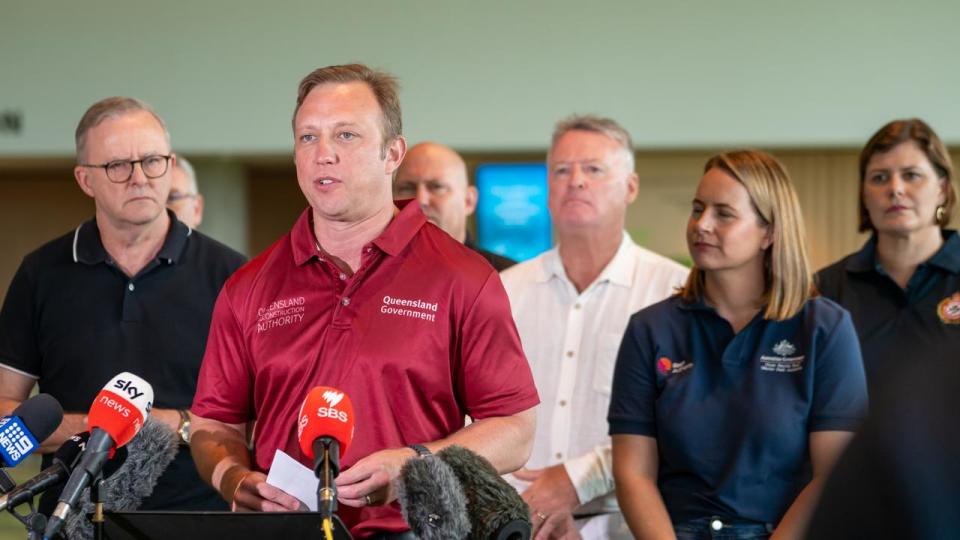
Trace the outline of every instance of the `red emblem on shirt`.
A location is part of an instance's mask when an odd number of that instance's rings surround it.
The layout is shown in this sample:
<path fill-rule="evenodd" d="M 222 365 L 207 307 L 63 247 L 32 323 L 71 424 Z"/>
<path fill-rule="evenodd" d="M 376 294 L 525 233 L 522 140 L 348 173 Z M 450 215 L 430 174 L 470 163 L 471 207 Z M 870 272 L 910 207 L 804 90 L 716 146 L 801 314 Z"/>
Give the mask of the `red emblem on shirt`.
<path fill-rule="evenodd" d="M 941 321 L 946 324 L 960 324 L 960 291 L 944 299 L 938 304 L 937 313 Z"/>
<path fill-rule="evenodd" d="M 660 373 L 665 376 L 671 373 L 672 363 L 670 359 L 666 357 L 661 357 L 658 361 L 657 368 Z"/>

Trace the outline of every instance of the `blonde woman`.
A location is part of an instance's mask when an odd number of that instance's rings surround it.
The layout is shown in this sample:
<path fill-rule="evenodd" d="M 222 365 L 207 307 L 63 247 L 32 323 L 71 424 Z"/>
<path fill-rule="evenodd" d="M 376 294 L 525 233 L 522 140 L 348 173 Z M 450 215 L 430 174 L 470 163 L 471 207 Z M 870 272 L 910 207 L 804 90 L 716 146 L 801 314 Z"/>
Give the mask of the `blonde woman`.
<path fill-rule="evenodd" d="M 686 236 L 694 267 L 684 288 L 677 295 L 633 315 L 622 343 L 615 372 L 609 417 L 618 500 L 634 535 L 639 539 L 799 538 L 812 512 L 822 481 L 867 410 L 866 384 L 857 338 L 848 313 L 828 299 L 815 298 L 805 247 L 803 223 L 796 195 L 783 165 L 765 152 L 746 150 L 717 155 L 709 160 L 694 198 Z"/>
<path fill-rule="evenodd" d="M 859 335 L 871 395 L 875 403 L 889 394 L 923 390 L 905 388 L 900 370 L 937 369 L 945 362 L 956 362 L 960 344 L 960 239 L 956 231 L 947 229 L 956 200 L 951 159 L 943 143 L 931 127 L 919 118 L 889 122 L 873 135 L 861 152 L 859 163 L 860 183 L 859 230 L 874 233 L 862 249 L 818 273 L 818 285 L 823 294 L 849 310 Z"/>

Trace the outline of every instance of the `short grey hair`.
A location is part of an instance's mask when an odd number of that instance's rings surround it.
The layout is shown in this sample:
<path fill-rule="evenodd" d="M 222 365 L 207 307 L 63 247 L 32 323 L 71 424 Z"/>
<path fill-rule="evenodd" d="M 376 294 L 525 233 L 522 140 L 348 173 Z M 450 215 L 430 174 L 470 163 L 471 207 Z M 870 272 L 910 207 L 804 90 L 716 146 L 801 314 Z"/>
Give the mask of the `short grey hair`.
<path fill-rule="evenodd" d="M 108 118 L 119 117 L 132 112 L 143 111 L 150 113 L 158 122 L 163 130 L 168 146 L 170 142 L 170 135 L 162 118 L 146 103 L 135 98 L 119 96 L 114 96 L 100 100 L 89 107 L 82 117 L 75 131 L 76 156 L 79 162 L 85 160 L 84 154 L 86 145 L 86 138 L 89 131 Z"/>
<path fill-rule="evenodd" d="M 622 126 L 613 119 L 592 115 L 584 115 L 576 114 L 559 121 L 555 126 L 551 142 L 551 151 L 561 137 L 571 131 L 585 131 L 605 135 L 620 144 L 628 156 L 629 169 L 633 171 L 635 167 L 634 156 L 634 150 L 631 136 Z"/>
<path fill-rule="evenodd" d="M 194 168 L 190 162 L 184 157 L 180 155 L 177 155 L 176 160 L 176 167 L 182 170 L 185 174 L 188 180 L 188 185 L 192 192 L 191 194 L 195 195 L 199 193 L 198 184 Z"/>

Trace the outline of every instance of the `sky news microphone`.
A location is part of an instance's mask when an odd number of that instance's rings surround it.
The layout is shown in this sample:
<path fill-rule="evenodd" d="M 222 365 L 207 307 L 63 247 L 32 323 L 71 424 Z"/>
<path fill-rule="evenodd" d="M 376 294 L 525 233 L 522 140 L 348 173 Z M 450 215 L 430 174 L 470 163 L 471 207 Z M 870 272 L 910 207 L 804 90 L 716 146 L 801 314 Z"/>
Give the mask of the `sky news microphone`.
<path fill-rule="evenodd" d="M 13 411 L 11 415 L 0 419 L 0 464 L 4 467 L 13 467 L 17 465 L 38 448 L 41 442 L 49 437 L 59 426 L 63 418 L 63 410 L 58 401 L 49 394 L 39 394 L 24 401 Z"/>
<path fill-rule="evenodd" d="M 461 485 L 451 467 L 433 454 L 424 457 L 409 459 L 401 468 L 399 481 L 397 485 L 399 499 L 403 517 L 410 526 L 413 533 L 421 540 L 464 540 L 472 530 L 467 510 L 467 500 Z"/>
<path fill-rule="evenodd" d="M 320 481 L 318 488 L 318 509 L 325 517 L 329 517 L 337 510 L 337 495 L 334 480 L 339 473 L 340 458 L 346 451 L 353 438 L 354 430 L 354 413 L 351 401 L 343 392 L 331 387 L 313 387 L 305 398 L 298 415 L 298 437 L 300 448 L 304 455 L 313 460 L 315 474 Z"/>
<path fill-rule="evenodd" d="M 89 432 L 82 432 L 67 439 L 55 453 L 53 457 L 53 464 L 5 495 L 0 496 L 0 511 L 9 508 L 13 508 L 32 499 L 39 494 L 66 481 L 78 463 L 90 436 Z M 121 448 L 111 460 L 105 465 L 103 473 L 105 477 L 109 476 L 123 464 L 127 456 L 126 448 Z"/>
<path fill-rule="evenodd" d="M 82 492 L 99 474 L 104 464 L 118 448 L 128 443 L 142 427 L 153 405 L 153 390 L 151 385 L 141 378 L 129 372 L 124 372 L 111 379 L 96 397 L 88 414 L 88 428 L 91 435 L 78 464 L 73 471 L 62 492 L 57 505 L 49 520 L 44 534 L 45 538 L 53 538 L 63 526 L 64 522 L 75 506 Z"/>
<path fill-rule="evenodd" d="M 500 476 L 489 461 L 472 451 L 461 446 L 450 446 L 435 454 L 450 466 L 460 483 L 467 498 L 467 511 L 470 519 L 472 532 L 468 538 L 475 540 L 526 540 L 530 538 L 532 529 L 529 514 L 529 509 L 517 491 Z"/>

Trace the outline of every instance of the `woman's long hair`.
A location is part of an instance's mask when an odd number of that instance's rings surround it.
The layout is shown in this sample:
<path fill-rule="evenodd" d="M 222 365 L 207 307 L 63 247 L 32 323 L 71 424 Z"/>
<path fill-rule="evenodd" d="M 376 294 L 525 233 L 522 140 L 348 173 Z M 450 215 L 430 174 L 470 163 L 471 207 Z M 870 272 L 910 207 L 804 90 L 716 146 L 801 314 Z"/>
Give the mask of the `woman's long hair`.
<path fill-rule="evenodd" d="M 784 320 L 790 318 L 800 311 L 806 301 L 816 294 L 806 248 L 806 237 L 802 214 L 796 193 L 785 167 L 773 155 L 757 150 L 740 150 L 718 154 L 709 159 L 704 168 L 704 173 L 718 168 L 745 186 L 760 222 L 772 228 L 773 242 L 764 255 L 764 271 L 765 279 L 763 301 L 766 306 L 764 318 L 775 320 Z M 689 302 L 702 298 L 704 290 L 704 271 L 694 266 L 685 285 L 680 291 L 681 298 Z"/>

